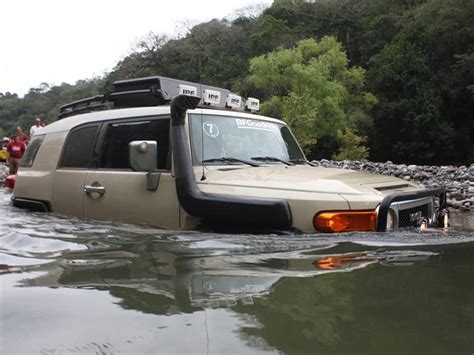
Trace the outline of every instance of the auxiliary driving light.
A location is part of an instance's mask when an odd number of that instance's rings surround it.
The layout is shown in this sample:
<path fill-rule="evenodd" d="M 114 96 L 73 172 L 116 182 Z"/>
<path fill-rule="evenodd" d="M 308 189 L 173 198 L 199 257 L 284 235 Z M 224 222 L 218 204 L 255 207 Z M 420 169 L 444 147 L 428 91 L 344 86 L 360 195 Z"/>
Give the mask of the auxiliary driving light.
<path fill-rule="evenodd" d="M 203 93 L 203 97 L 202 99 L 204 104 L 210 106 L 218 106 L 220 103 L 221 94 L 220 92 L 215 90 L 205 89 Z"/>
<path fill-rule="evenodd" d="M 198 97 L 198 94 L 197 87 L 187 85 L 183 85 L 181 84 L 179 85 L 178 86 L 178 91 L 179 95 L 183 95 L 192 96 Z"/>
<path fill-rule="evenodd" d="M 241 105 L 242 99 L 240 96 L 233 94 L 228 94 L 226 100 L 226 107 L 234 109 L 239 109 Z"/>
<path fill-rule="evenodd" d="M 246 102 L 246 109 L 250 111 L 255 112 L 259 111 L 260 104 L 260 100 L 259 100 L 255 98 L 249 97 Z"/>
<path fill-rule="evenodd" d="M 346 212 L 323 212 L 316 214 L 313 220 L 313 224 L 316 230 L 324 232 L 338 232 L 361 231 L 375 231 L 376 227 L 377 213 L 374 211 L 348 211 Z"/>

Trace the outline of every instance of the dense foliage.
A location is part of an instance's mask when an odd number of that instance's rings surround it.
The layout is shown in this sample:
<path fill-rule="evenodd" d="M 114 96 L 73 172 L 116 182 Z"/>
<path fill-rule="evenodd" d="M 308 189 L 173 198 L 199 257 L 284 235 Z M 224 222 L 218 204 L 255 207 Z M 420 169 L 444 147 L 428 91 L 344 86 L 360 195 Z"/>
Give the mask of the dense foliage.
<path fill-rule="evenodd" d="M 45 124 L 50 123 L 56 120 L 60 105 L 98 94 L 102 91 L 103 83 L 103 79 L 98 78 L 88 80 L 81 80 L 72 85 L 65 83 L 58 86 L 50 86 L 46 83 L 41 84 L 40 88 L 32 88 L 23 98 L 19 98 L 17 94 L 12 94 L 8 92 L 4 94 L 0 93 L 0 137 L 13 133 L 18 125 L 29 135 L 29 129 L 34 123 L 35 117 L 40 117 Z"/>
<path fill-rule="evenodd" d="M 296 47 L 288 49 L 280 49 L 252 59 L 250 63 L 250 74 L 248 78 L 248 82 L 267 95 L 268 99 L 262 105 L 261 113 L 281 118 L 289 124 L 306 153 L 310 155 L 318 140 L 323 137 L 327 137 L 335 139 L 345 137 L 341 132 L 351 130 L 351 135 L 355 134 L 353 130 L 364 127 L 370 119 L 367 114 L 376 102 L 375 97 L 364 90 L 364 70 L 359 67 L 348 68 L 348 60 L 339 42 L 333 37 L 325 36 L 318 42 L 312 39 L 302 40 L 298 42 Z M 364 150 L 361 155 L 351 157 L 361 159 L 367 156 Z"/>
<path fill-rule="evenodd" d="M 58 107 L 62 104 L 101 92 L 109 88 L 114 80 L 152 75 L 162 75 L 231 88 L 241 94 L 265 99 L 264 110 L 288 121 L 294 129 L 310 158 L 335 157 L 363 157 L 367 155 L 366 144 L 370 150 L 370 159 L 412 163 L 470 163 L 474 161 L 474 24 L 474 2 L 470 0 L 296 0 L 275 0 L 273 4 L 262 12 L 249 10 L 238 14 L 232 19 L 214 20 L 184 29 L 183 33 L 173 38 L 154 33 L 146 34 L 134 47 L 130 55 L 121 60 L 113 71 L 104 77 L 81 81 L 73 85 L 47 86 L 32 89 L 23 99 L 12 93 L 0 94 L 0 134 L 11 132 L 18 123 L 26 129 L 36 115 L 50 122 L 55 119 Z M 323 43 L 331 49 L 324 53 L 315 49 Z"/>

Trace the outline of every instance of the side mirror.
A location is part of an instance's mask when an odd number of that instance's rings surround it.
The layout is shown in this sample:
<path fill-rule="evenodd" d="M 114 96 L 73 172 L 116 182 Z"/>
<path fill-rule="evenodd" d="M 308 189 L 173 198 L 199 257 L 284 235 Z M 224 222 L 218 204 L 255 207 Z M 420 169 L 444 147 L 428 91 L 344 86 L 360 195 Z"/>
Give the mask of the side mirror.
<path fill-rule="evenodd" d="M 129 161 L 131 168 L 135 171 L 142 171 L 146 172 L 155 171 L 157 168 L 157 156 L 158 158 L 157 141 L 133 141 L 129 143 Z"/>

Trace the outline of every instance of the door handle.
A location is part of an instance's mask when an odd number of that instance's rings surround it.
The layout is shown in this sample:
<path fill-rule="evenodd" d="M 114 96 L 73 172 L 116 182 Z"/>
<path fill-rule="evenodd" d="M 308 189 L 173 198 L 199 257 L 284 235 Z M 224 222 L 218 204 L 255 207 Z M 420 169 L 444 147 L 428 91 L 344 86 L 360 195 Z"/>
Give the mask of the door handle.
<path fill-rule="evenodd" d="M 97 193 L 101 195 L 104 195 L 106 191 L 105 188 L 106 187 L 101 186 L 98 184 L 91 184 L 93 185 L 84 186 L 84 192 L 89 193 L 87 194 L 93 193 Z"/>

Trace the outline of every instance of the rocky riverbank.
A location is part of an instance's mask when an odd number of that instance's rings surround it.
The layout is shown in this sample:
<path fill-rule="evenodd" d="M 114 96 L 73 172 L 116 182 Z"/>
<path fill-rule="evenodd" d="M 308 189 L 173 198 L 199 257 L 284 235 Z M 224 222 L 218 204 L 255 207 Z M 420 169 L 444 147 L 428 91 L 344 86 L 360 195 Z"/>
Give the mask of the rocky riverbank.
<path fill-rule="evenodd" d="M 390 161 L 383 163 L 364 161 L 335 161 L 323 159 L 319 161 L 313 161 L 313 163 L 319 166 L 325 167 L 357 170 L 386 175 L 390 175 L 428 187 L 446 186 L 448 194 L 448 206 L 457 209 L 468 211 L 474 208 L 474 164 L 468 166 L 436 166 L 395 164 Z"/>

